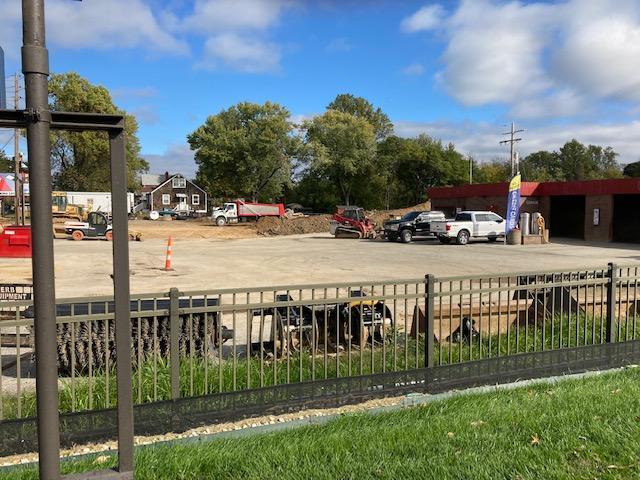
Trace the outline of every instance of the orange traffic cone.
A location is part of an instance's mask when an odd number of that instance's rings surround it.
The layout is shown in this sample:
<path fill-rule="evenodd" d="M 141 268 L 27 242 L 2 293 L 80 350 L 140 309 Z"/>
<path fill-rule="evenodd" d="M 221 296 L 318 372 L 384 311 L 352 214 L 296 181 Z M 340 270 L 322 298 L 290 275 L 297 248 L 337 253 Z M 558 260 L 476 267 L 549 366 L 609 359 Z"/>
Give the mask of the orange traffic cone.
<path fill-rule="evenodd" d="M 164 271 L 168 271 L 172 270 L 171 266 L 171 262 L 172 242 L 172 238 L 173 237 L 169 236 L 167 244 L 167 250 Z"/>

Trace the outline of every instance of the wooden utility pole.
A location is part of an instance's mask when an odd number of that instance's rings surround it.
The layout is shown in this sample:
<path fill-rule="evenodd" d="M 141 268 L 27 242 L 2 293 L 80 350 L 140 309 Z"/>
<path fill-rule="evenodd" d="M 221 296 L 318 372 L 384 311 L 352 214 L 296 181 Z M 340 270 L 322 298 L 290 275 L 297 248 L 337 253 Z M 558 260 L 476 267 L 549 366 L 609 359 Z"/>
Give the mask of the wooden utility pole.
<path fill-rule="evenodd" d="M 19 129 L 14 129 L 14 187 L 15 199 L 14 203 L 15 211 L 15 217 L 16 225 L 24 225 L 24 220 L 22 216 L 21 202 L 22 198 L 21 193 L 21 187 L 20 166 L 21 162 L 20 155 L 20 144 L 19 146 L 20 133 Z M 19 110 L 19 101 L 20 97 L 19 92 L 19 80 L 18 73 L 15 73 L 14 78 L 14 109 Z"/>
<path fill-rule="evenodd" d="M 510 138 L 499 142 L 501 144 L 510 143 L 510 159 L 511 173 L 511 177 L 515 176 L 519 171 L 519 167 L 518 163 L 515 158 L 514 153 L 514 144 L 522 140 L 522 138 L 515 138 L 515 134 L 526 131 L 523 129 L 515 129 L 515 125 L 512 121 L 510 131 L 502 134 L 510 136 Z"/>

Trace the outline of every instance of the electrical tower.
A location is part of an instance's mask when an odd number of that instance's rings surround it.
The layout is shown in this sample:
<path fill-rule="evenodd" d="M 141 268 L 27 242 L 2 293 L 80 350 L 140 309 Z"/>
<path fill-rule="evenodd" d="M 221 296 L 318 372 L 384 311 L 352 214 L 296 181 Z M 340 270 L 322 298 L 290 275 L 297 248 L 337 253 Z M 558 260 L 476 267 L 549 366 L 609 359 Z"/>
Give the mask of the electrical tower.
<path fill-rule="evenodd" d="M 524 129 L 515 129 L 515 125 L 512 121 L 510 131 L 502 134 L 503 136 L 506 135 L 511 138 L 498 142 L 501 144 L 510 144 L 510 155 L 511 177 L 514 177 L 519 171 L 519 162 L 514 154 L 514 145 L 523 139 L 514 137 L 517 133 L 524 132 Z"/>

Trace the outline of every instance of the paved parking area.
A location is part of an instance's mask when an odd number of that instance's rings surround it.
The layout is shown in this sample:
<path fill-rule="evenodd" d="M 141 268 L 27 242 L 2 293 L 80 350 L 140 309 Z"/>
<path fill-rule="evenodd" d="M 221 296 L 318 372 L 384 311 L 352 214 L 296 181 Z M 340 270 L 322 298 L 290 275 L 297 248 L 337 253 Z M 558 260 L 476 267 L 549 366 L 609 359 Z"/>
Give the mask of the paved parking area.
<path fill-rule="evenodd" d="M 640 263 L 640 245 L 618 244 L 590 244 L 583 242 L 558 241 L 549 245 L 531 246 L 509 246 L 477 242 L 466 246 L 442 245 L 433 240 L 421 240 L 408 244 L 334 238 L 327 234 L 311 234 L 295 236 L 234 239 L 175 239 L 173 246 L 173 271 L 163 272 L 166 244 L 160 240 L 130 243 L 132 291 L 137 293 L 162 291 L 172 287 L 188 290 L 293 284 L 422 278 L 426 273 L 441 275 L 503 272 L 529 270 L 584 269 L 605 266 L 610 260 L 621 264 Z M 58 297 L 110 294 L 112 289 L 111 272 L 111 243 L 91 239 L 79 243 L 59 238 L 55 241 L 56 263 L 56 284 Z M 0 259 L 1 283 L 30 281 L 30 260 L 16 259 Z"/>

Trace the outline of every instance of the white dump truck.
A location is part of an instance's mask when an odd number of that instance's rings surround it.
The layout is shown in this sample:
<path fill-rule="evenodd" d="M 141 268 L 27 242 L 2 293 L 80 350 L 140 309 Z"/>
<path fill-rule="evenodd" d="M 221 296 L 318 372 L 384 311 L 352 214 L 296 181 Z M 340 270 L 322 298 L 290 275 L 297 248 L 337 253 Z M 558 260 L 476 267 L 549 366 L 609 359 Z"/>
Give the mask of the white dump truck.
<path fill-rule="evenodd" d="M 285 209 L 283 204 L 272 204 L 250 203 L 238 200 L 237 201 L 225 203 L 222 207 L 215 208 L 212 213 L 211 218 L 218 226 L 223 226 L 228 223 L 236 223 L 244 221 L 256 220 L 261 217 L 284 217 L 285 213 Z"/>
<path fill-rule="evenodd" d="M 495 241 L 505 235 L 505 227 L 506 223 L 502 217 L 490 211 L 464 211 L 456 214 L 455 219 L 435 221 L 431 221 L 430 231 L 437 236 L 441 243 L 449 243 L 455 239 L 456 243 L 463 246 L 473 239 L 487 239 L 490 241 Z"/>

